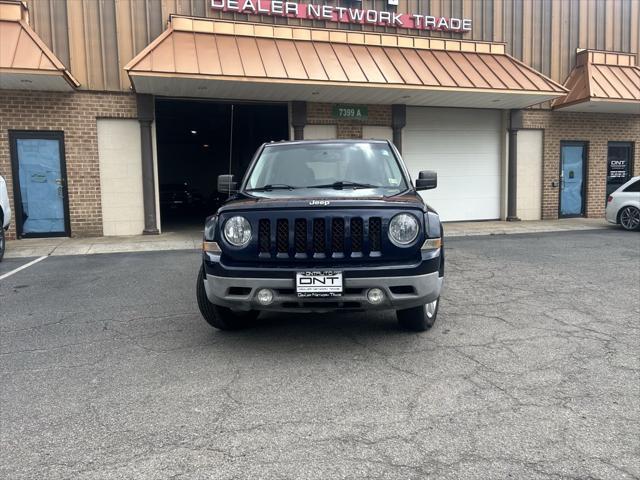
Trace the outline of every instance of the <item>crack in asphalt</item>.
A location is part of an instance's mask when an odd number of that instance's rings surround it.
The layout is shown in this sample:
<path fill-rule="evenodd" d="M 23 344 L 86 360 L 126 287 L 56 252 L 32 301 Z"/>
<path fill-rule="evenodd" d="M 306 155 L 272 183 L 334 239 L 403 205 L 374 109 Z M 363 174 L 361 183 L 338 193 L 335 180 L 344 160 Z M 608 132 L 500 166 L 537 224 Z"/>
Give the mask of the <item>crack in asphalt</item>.
<path fill-rule="evenodd" d="M 330 479 L 335 478 L 494 478 L 605 479 L 640 478 L 640 240 L 618 231 L 497 238 L 456 239 L 448 251 L 447 277 L 438 321 L 431 331 L 418 335 L 396 329 L 393 314 L 311 315 L 265 315 L 258 327 L 240 332 L 216 332 L 199 319 L 192 290 L 199 259 L 191 253 L 163 252 L 142 256 L 52 257 L 35 272 L 26 272 L 20 282 L 30 285 L 29 296 L 9 282 L 0 286 L 0 442 L 0 477 L 5 478 L 222 478 Z"/>

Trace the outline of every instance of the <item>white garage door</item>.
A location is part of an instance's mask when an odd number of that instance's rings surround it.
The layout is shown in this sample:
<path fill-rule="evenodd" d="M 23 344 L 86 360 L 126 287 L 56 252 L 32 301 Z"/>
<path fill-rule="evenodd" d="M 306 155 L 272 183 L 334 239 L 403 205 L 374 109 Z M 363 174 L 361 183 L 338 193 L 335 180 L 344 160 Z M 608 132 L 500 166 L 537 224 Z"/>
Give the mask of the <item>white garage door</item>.
<path fill-rule="evenodd" d="M 407 107 L 407 122 L 403 132 L 403 157 L 414 180 L 420 170 L 435 170 L 438 175 L 438 189 L 421 192 L 423 197 L 440 215 L 443 220 L 448 221 L 498 219 L 500 215 L 500 142 L 501 116 L 499 111 L 491 110 L 415 107 Z"/>

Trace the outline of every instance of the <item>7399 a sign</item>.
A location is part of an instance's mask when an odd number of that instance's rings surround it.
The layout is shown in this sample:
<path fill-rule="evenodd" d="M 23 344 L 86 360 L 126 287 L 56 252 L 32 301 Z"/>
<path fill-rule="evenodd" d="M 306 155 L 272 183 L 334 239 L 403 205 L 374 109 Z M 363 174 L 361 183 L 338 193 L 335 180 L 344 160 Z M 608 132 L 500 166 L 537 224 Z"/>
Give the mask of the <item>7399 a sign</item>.
<path fill-rule="evenodd" d="M 356 120 L 366 120 L 368 117 L 368 107 L 359 105 L 345 105 L 339 104 L 333 106 L 333 110 L 332 115 L 334 118 Z"/>

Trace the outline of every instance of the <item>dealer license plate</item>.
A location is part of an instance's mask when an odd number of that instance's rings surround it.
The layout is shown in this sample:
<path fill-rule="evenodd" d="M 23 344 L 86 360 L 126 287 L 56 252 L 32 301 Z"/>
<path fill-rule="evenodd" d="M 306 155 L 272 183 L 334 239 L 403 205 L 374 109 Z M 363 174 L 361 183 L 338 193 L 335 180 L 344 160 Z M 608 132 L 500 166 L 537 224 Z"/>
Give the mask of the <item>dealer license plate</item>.
<path fill-rule="evenodd" d="M 320 271 L 312 272 L 296 272 L 296 290 L 298 297 L 320 297 L 341 296 L 343 291 L 343 283 L 342 272 L 332 271 Z"/>

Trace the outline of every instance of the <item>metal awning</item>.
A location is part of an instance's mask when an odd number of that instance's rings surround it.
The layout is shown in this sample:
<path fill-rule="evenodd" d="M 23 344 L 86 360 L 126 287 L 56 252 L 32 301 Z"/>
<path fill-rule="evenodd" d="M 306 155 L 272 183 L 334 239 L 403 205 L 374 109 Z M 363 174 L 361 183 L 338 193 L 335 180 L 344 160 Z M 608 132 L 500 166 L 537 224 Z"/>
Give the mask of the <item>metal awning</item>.
<path fill-rule="evenodd" d="M 569 75 L 564 86 L 569 89 L 569 93 L 553 102 L 552 107 L 564 111 L 592 112 L 605 113 L 623 113 L 640 114 L 640 67 L 635 65 L 635 56 L 631 54 L 586 50 L 577 53 L 576 65 Z"/>
<path fill-rule="evenodd" d="M 43 42 L 27 22 L 28 18 L 26 8 L 22 2 L 12 2 L 4 0 L 0 5 L 0 88 L 5 89 L 38 90 L 70 91 L 79 86 L 77 81 L 48 47 Z"/>
<path fill-rule="evenodd" d="M 172 16 L 170 27 L 138 55 L 125 67 L 137 92 L 157 95 L 274 101 L 301 100 L 323 102 L 346 102 L 488 108 L 521 108 L 553 99 L 566 94 L 563 87 L 505 53 L 504 44 L 381 34 L 267 25 Z"/>

